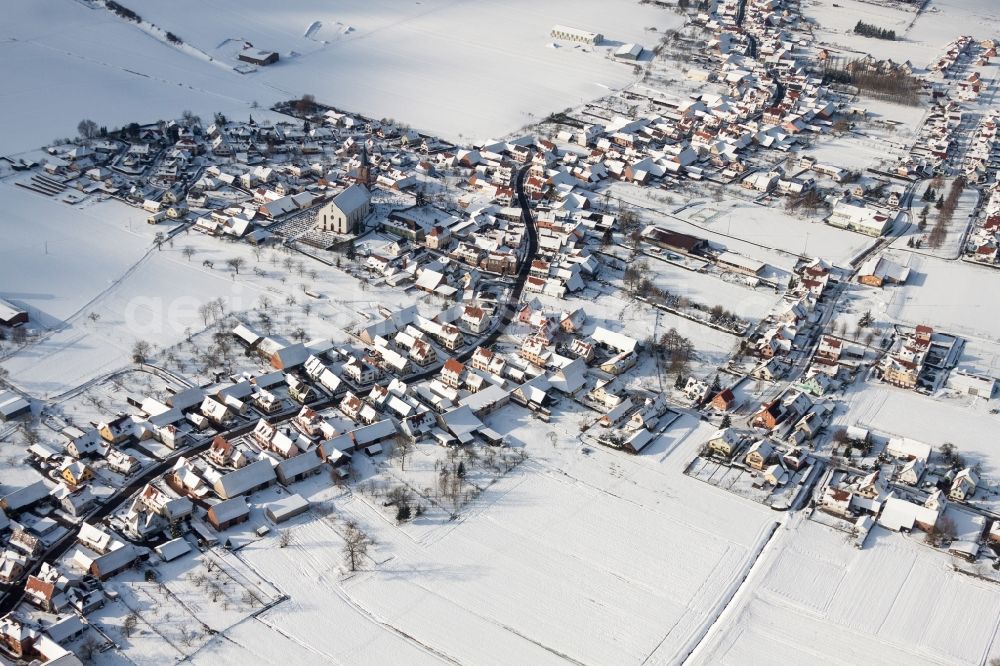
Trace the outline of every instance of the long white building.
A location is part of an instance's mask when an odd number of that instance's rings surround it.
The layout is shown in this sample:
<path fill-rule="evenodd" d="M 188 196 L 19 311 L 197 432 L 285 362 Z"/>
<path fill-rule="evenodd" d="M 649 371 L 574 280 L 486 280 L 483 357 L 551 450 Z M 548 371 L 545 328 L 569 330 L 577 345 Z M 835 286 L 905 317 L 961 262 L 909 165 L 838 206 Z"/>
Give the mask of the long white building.
<path fill-rule="evenodd" d="M 591 32 L 575 28 L 561 25 L 555 25 L 552 29 L 551 36 L 557 39 L 596 45 L 603 41 L 603 34 Z"/>

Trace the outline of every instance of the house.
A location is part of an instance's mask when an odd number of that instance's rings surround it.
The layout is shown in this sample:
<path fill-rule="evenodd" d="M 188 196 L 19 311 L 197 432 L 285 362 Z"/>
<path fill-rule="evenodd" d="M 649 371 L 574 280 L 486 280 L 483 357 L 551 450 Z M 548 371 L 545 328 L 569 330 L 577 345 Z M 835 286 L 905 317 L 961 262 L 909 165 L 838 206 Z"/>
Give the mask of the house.
<path fill-rule="evenodd" d="M 774 448 L 768 440 L 759 440 L 752 445 L 748 451 L 744 459 L 747 465 L 756 470 L 762 470 L 767 466 L 774 456 Z"/>
<path fill-rule="evenodd" d="M 68 455 L 74 458 L 79 459 L 85 456 L 92 457 L 103 455 L 108 446 L 106 442 L 101 438 L 97 430 L 90 430 L 84 432 L 72 427 L 64 430 L 63 433 L 69 440 L 65 446 L 65 450 Z"/>
<path fill-rule="evenodd" d="M 242 495 L 219 502 L 213 505 L 208 509 L 206 519 L 217 531 L 223 531 L 235 525 L 248 521 L 250 516 L 250 509 Z"/>
<path fill-rule="evenodd" d="M 646 428 L 640 428 L 625 440 L 622 446 L 623 450 L 634 455 L 638 454 L 651 443 L 655 440 L 656 436 Z"/>
<path fill-rule="evenodd" d="M 237 55 L 238 60 L 262 67 L 273 64 L 279 61 L 279 54 L 276 52 L 250 48 L 246 48 Z"/>
<path fill-rule="evenodd" d="M 789 474 L 780 464 L 772 464 L 763 470 L 763 478 L 766 483 L 775 487 L 783 485 L 788 481 Z"/>
<path fill-rule="evenodd" d="M 853 498 L 853 493 L 844 488 L 837 487 L 830 485 L 825 488 L 820 503 L 821 509 L 827 512 L 835 515 L 846 516 L 850 513 L 850 509 Z"/>
<path fill-rule="evenodd" d="M 444 384 L 452 388 L 459 388 L 462 384 L 462 380 L 465 370 L 464 364 L 452 358 L 447 360 L 441 370 L 441 379 Z"/>
<path fill-rule="evenodd" d="M 727 458 L 732 458 L 742 447 L 746 439 L 744 434 L 732 428 L 724 428 L 717 431 L 706 443 L 707 450 L 711 453 Z"/>
<path fill-rule="evenodd" d="M 11 611 L 0 619 L 0 642 L 7 653 L 17 658 L 29 657 L 36 651 L 35 647 L 41 637 L 39 631 L 31 625 L 16 611 Z M 27 663 L 27 658 L 22 660 Z"/>
<path fill-rule="evenodd" d="M 274 484 L 277 478 L 272 465 L 266 460 L 259 460 L 240 469 L 229 472 L 216 480 L 213 487 L 217 495 L 223 499 L 230 499 L 237 496 L 251 493 L 269 487 Z"/>
<path fill-rule="evenodd" d="M 133 425 L 131 417 L 127 415 L 121 415 L 113 420 L 99 424 L 98 431 L 101 437 L 106 441 L 112 444 L 119 444 L 125 441 L 132 435 Z"/>
<path fill-rule="evenodd" d="M 710 404 L 711 408 L 717 411 L 724 412 L 730 410 L 734 404 L 736 399 L 732 390 L 728 388 L 721 390 L 712 400 Z"/>
<path fill-rule="evenodd" d="M 483 347 L 478 347 L 471 356 L 469 364 L 473 369 L 499 376 L 503 374 L 506 363 L 504 359 L 490 350 Z"/>
<path fill-rule="evenodd" d="M 892 228 L 897 219 L 875 209 L 852 204 L 842 201 L 838 201 L 826 221 L 830 225 L 877 237 L 883 235 Z"/>
<path fill-rule="evenodd" d="M 949 492 L 949 499 L 957 501 L 964 501 L 974 496 L 978 485 L 978 476 L 969 468 L 965 468 L 956 475 Z"/>
<path fill-rule="evenodd" d="M 371 210 L 371 195 L 368 189 L 362 184 L 353 184 L 338 194 L 328 203 L 319 210 L 316 216 L 316 226 L 318 230 L 342 234 L 352 234 L 356 233 L 361 223 Z"/>
<path fill-rule="evenodd" d="M 886 444 L 885 452 L 887 455 L 904 460 L 915 459 L 921 460 L 925 463 L 929 460 L 932 449 L 930 445 L 919 441 L 901 437 L 891 437 Z M 860 439 L 862 432 L 864 433 L 865 439 L 860 443 L 865 443 L 871 438 L 867 431 L 859 431 L 857 428 L 853 433 L 851 428 L 848 428 L 847 436 L 853 440 Z"/>
<path fill-rule="evenodd" d="M 23 554 L 13 550 L 8 549 L 0 553 L 0 582 L 7 583 L 12 583 L 21 578 L 25 571 L 28 563 L 28 558 Z"/>
<path fill-rule="evenodd" d="M 898 480 L 903 483 L 914 486 L 918 485 L 925 469 L 924 461 L 914 458 L 905 463 L 898 475 Z"/>
<path fill-rule="evenodd" d="M 940 515 L 940 507 L 936 508 L 918 504 L 898 497 L 890 497 L 884 502 L 882 511 L 878 519 L 879 524 L 893 531 L 910 532 L 915 528 L 925 531 L 929 531 L 934 528 Z"/>
<path fill-rule="evenodd" d="M 67 461 L 61 469 L 60 475 L 65 482 L 72 486 L 79 486 L 94 478 L 93 470 L 87 465 L 79 461 Z"/>
<path fill-rule="evenodd" d="M 280 483 L 286 486 L 304 479 L 309 476 L 320 472 L 324 464 L 317 448 L 294 457 L 280 461 L 275 467 L 275 473 Z"/>
<path fill-rule="evenodd" d="M 221 436 L 216 436 L 213 440 L 206 454 L 209 460 L 217 467 L 230 467 L 239 468 L 245 466 L 247 462 L 246 456 L 232 445 L 228 440 Z"/>
<path fill-rule="evenodd" d="M 103 581 L 132 566 L 138 561 L 149 556 L 146 550 L 130 544 L 126 544 L 119 548 L 108 552 L 91 561 L 89 569 L 90 574 Z"/>
<path fill-rule="evenodd" d="M 31 575 L 27 579 L 24 590 L 26 600 L 41 609 L 51 612 L 56 610 L 53 605 L 53 600 L 56 590 L 55 583 L 43 580 L 35 575 Z"/>
<path fill-rule="evenodd" d="M 485 311 L 481 308 L 473 306 L 468 306 L 463 309 L 461 320 L 472 332 L 479 334 L 484 330 L 489 322 L 489 317 Z"/>
<path fill-rule="evenodd" d="M 110 449 L 106 457 L 108 467 L 114 471 L 127 476 L 139 470 L 141 464 L 137 458 L 122 451 L 115 449 Z"/>
<path fill-rule="evenodd" d="M 775 400 L 763 405 L 761 409 L 754 416 L 753 421 L 753 425 L 757 427 L 762 427 L 769 430 L 775 428 L 784 415 L 781 404 L 778 400 Z"/>

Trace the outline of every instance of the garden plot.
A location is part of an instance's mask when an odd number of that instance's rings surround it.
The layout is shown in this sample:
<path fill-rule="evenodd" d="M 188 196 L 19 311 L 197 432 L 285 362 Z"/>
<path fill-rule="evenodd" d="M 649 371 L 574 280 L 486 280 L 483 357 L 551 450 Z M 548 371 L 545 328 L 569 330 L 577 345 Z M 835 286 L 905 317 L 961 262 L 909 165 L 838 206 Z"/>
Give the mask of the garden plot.
<path fill-rule="evenodd" d="M 199 556 L 193 548 L 195 555 L 189 554 L 171 562 L 162 562 L 154 555 L 149 565 L 142 569 L 156 572 L 157 580 L 147 580 L 142 572 L 133 570 L 117 576 L 105 585 L 120 595 L 119 600 L 92 614 L 89 619 L 115 640 L 133 664 L 154 664 L 175 661 L 195 653 L 210 640 L 215 633 L 222 632 L 242 622 L 265 606 L 277 601 L 281 595 L 274 588 L 232 555 L 223 551 L 209 551 Z"/>
<path fill-rule="evenodd" d="M 876 527 L 863 550 L 856 550 L 844 534 L 808 520 L 802 522 L 768 553 L 767 564 L 740 597 L 710 640 L 701 647 L 693 663 L 716 664 L 742 664 L 778 660 L 784 663 L 838 664 L 843 663 L 981 664 L 1000 653 L 996 638 L 1000 616 L 1000 587 L 956 572 L 945 566 L 947 559 L 913 539 Z"/>

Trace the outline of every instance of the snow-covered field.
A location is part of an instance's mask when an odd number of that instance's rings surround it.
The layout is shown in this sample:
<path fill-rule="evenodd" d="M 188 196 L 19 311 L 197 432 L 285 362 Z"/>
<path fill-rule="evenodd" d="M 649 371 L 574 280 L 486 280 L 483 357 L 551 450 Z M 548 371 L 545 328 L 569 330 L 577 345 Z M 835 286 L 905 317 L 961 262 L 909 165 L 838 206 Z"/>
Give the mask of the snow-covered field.
<path fill-rule="evenodd" d="M 152 122 L 191 109 L 208 117 L 217 110 L 226 113 L 245 112 L 254 99 L 266 103 L 265 89 L 242 79 L 239 74 L 159 42 L 133 24 L 127 24 L 109 12 L 72 0 L 13 0 L 4 4 L 4 19 L 0 24 L 0 53 L 5 63 L 0 122 L 0 154 L 32 150 L 58 137 L 75 136 L 78 121 L 89 117 L 99 124 L 114 128 L 131 122 Z M 270 91 L 271 97 L 278 98 L 277 91 Z"/>
<path fill-rule="evenodd" d="M 629 457 L 599 448 L 585 453 L 574 440 L 575 422 L 554 424 L 566 435 L 553 447 L 544 436 L 547 427 L 531 418 L 526 410 L 511 406 L 494 415 L 489 423 L 513 440 L 525 442 L 532 458 L 480 495 L 457 522 L 419 520 L 397 529 L 360 493 L 334 502 L 336 523 L 311 517 L 290 527 L 294 545 L 278 550 L 271 539 L 255 542 L 240 550 L 240 556 L 291 598 L 259 617 L 268 629 L 252 643 L 276 632 L 305 647 L 312 660 L 361 663 L 453 661 L 459 663 L 676 663 L 693 647 L 744 575 L 770 533 L 775 513 L 684 476 L 680 470 L 711 428 L 687 417 L 640 456 Z M 372 554 L 378 565 L 346 578 L 341 575 L 339 519 L 351 517 L 366 527 L 379 543 Z M 207 649 L 214 663 L 237 663 L 243 651 L 224 648 L 221 638 Z"/>
<path fill-rule="evenodd" d="M 1000 592 L 995 585 L 951 570 L 943 556 L 912 539 L 875 527 L 863 550 L 855 549 L 845 534 L 806 519 L 791 534 L 780 530 L 773 546 L 747 594 L 697 656 L 696 663 L 717 664 L 799 663 L 822 664 L 864 663 L 951 664 L 982 664 L 998 652 L 996 637 L 1000 624 Z"/>
<path fill-rule="evenodd" d="M 383 289 L 360 290 L 357 281 L 338 269 L 310 260 L 305 271 L 287 270 L 283 264 L 290 255 L 269 249 L 258 258 L 248 244 L 228 244 L 195 232 L 182 233 L 156 249 L 153 239 L 156 228 L 147 225 L 140 210 L 110 200 L 80 210 L 20 189 L 8 182 L 0 184 L 0 200 L 8 212 L 0 221 L 7 246 L 0 267 L 0 296 L 30 309 L 34 319 L 42 324 L 37 339 L 4 363 L 18 387 L 38 396 L 53 396 L 103 374 L 129 365 L 132 346 L 140 339 L 165 348 L 206 327 L 198 308 L 208 301 L 222 299 L 226 311 L 238 314 L 257 308 L 266 297 L 289 321 L 279 321 L 287 333 L 299 324 L 312 335 L 344 339 L 346 329 L 364 320 L 360 312 L 373 309 L 377 303 L 398 304 L 411 301 L 402 291 Z M 238 277 L 225 263 L 232 257 L 241 257 L 245 265 Z M 304 287 L 325 296 L 317 301 L 302 295 Z M 188 246 L 195 252 L 189 260 L 183 253 Z M 297 265 L 304 257 L 291 256 Z M 307 315 L 303 300 L 310 301 Z"/>
<path fill-rule="evenodd" d="M 707 202 L 689 207 L 680 213 L 680 217 L 708 231 L 725 236 L 732 236 L 751 245 L 746 254 L 761 261 L 767 261 L 767 249 L 783 251 L 789 255 L 820 256 L 837 265 L 844 265 L 862 250 L 872 244 L 873 239 L 864 235 L 838 229 L 825 224 L 819 214 L 809 218 L 802 218 L 786 213 L 782 210 L 745 201 L 729 199 L 722 201 Z M 731 245 L 724 240 L 720 240 L 720 244 Z M 733 250 L 741 252 L 745 251 L 741 247 Z M 753 245 L 763 246 L 755 251 Z"/>
<path fill-rule="evenodd" d="M 527 2 L 427 0 L 406 5 L 391 0 L 330 3 L 316 0 L 285 7 L 260 0 L 204 3 L 194 0 L 167 3 L 139 0 L 122 3 L 162 30 L 172 32 L 186 42 L 183 48 L 174 47 L 105 10 L 70 0 L 15 0 L 5 7 L 0 42 L 6 73 L 0 117 L 0 154 L 29 150 L 60 136 L 72 136 L 83 116 L 110 127 L 176 116 L 185 108 L 209 118 L 214 111 L 245 115 L 254 101 L 265 107 L 279 100 L 314 94 L 318 101 L 379 118 L 388 117 L 454 140 L 504 135 L 547 115 L 630 84 L 635 78 L 631 66 L 606 58 L 609 48 L 629 41 L 653 46 L 660 31 L 681 26 L 683 18 L 672 11 L 636 2 L 608 3 L 601 0 L 557 0 L 544 3 Z M 549 31 L 557 22 L 602 33 L 608 44 L 597 49 L 562 42 L 555 49 Z M 243 42 L 281 54 L 279 63 L 245 75 L 232 70 Z"/>
<path fill-rule="evenodd" d="M 960 261 L 950 261 L 914 254 L 910 262 L 911 274 L 907 284 L 891 291 L 887 313 L 892 319 L 912 324 L 930 323 L 944 331 L 984 336 L 995 336 L 1000 334 L 1000 321 L 992 304 L 983 298 L 984 294 L 993 293 L 1000 282 L 1000 272 Z"/>
<path fill-rule="evenodd" d="M 802 12 L 817 21 L 819 27 L 814 31 L 819 45 L 832 45 L 844 47 L 843 55 L 851 57 L 869 53 L 880 59 L 892 58 L 895 62 L 912 61 L 917 68 L 924 68 L 943 52 L 945 46 L 961 34 L 987 39 L 996 35 L 1000 26 L 1000 19 L 995 12 L 996 6 L 992 0 L 932 0 L 918 17 L 916 10 L 917 4 L 879 3 L 862 0 L 813 0 L 802 5 Z M 882 40 L 854 34 L 853 29 L 858 20 L 897 32 L 897 41 Z"/>

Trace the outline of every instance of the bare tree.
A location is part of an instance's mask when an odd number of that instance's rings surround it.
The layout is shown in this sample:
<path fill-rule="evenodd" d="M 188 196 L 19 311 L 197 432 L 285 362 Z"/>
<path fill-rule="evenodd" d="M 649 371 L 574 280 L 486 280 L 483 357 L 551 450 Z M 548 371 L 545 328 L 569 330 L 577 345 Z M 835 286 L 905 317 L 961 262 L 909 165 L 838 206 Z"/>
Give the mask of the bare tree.
<path fill-rule="evenodd" d="M 80 137 L 86 140 L 90 140 L 96 137 L 99 132 L 99 127 L 94 121 L 87 119 L 83 119 L 78 124 L 77 129 Z"/>
<path fill-rule="evenodd" d="M 292 536 L 289 530 L 285 529 L 280 532 L 278 542 L 279 548 L 284 548 L 288 546 L 292 543 Z"/>
<path fill-rule="evenodd" d="M 242 267 L 245 266 L 245 260 L 241 257 L 234 257 L 227 260 L 226 263 L 234 272 L 234 273 L 238 275 Z"/>
<path fill-rule="evenodd" d="M 81 644 L 78 649 L 78 655 L 82 661 L 89 663 L 93 658 L 96 651 L 99 645 L 98 641 L 93 636 L 89 635 Z"/>
<path fill-rule="evenodd" d="M 192 246 L 185 246 L 182 250 L 182 254 L 189 262 L 194 255 L 196 251 Z"/>
<path fill-rule="evenodd" d="M 366 533 L 361 530 L 355 522 L 351 521 L 347 523 L 344 538 L 345 542 L 343 548 L 343 553 L 351 571 L 356 571 L 361 561 L 367 554 L 369 547 L 373 546 L 374 542 Z"/>
<path fill-rule="evenodd" d="M 124 619 L 122 627 L 122 634 L 127 638 L 133 634 L 138 624 L 139 618 L 138 614 L 134 611 L 131 611 Z"/>
<path fill-rule="evenodd" d="M 139 365 L 146 363 L 152 352 L 152 347 L 149 342 L 142 340 L 137 340 L 134 344 L 132 350 L 132 361 Z"/>

